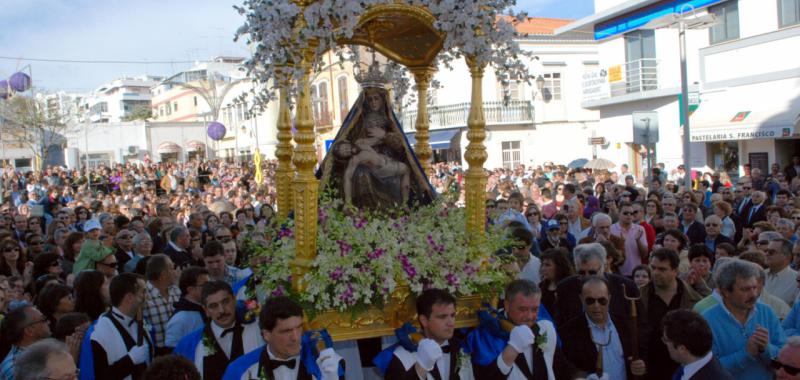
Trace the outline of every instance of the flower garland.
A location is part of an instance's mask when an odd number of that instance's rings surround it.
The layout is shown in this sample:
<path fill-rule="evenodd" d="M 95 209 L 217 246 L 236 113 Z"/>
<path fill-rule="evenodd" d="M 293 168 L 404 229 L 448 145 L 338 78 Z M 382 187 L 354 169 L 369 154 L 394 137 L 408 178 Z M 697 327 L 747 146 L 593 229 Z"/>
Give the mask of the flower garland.
<path fill-rule="evenodd" d="M 302 9 L 291 0 L 245 0 L 242 6 L 233 7 L 245 18 L 245 23 L 237 30 L 236 39 L 245 37 L 247 44 L 254 47 L 253 56 L 243 64 L 249 76 L 259 85 L 252 91 L 254 110 L 263 111 L 269 101 L 274 101 L 281 81 L 290 80 L 297 84 L 303 75 L 303 68 L 296 65 L 288 69 L 287 64 L 302 62 L 302 52 L 310 47 L 313 40 L 316 45 L 313 54 L 312 69 L 319 70 L 322 64 L 322 56 L 331 49 L 344 61 L 344 51 L 335 41 L 341 37 L 348 38 L 353 36 L 358 19 L 371 6 L 379 4 L 395 4 L 396 0 L 317 0 Z M 446 35 L 442 52 L 437 57 L 438 62 L 450 68 L 453 61 L 466 56 L 474 57 L 478 63 L 493 66 L 499 81 L 506 86 L 510 79 L 529 81 L 532 77 L 522 59 L 530 55 L 519 48 L 515 39 L 519 37 L 513 23 L 526 17 L 525 13 L 515 13 L 512 8 L 517 0 L 405 0 L 405 4 L 427 8 L 436 19 L 433 26 Z M 295 94 L 295 88 L 289 88 L 290 95 Z"/>
<path fill-rule="evenodd" d="M 253 253 L 267 257 L 267 263 L 255 269 L 267 294 L 279 295 L 286 294 L 318 311 L 332 310 L 355 311 L 372 306 L 380 306 L 387 302 L 398 286 L 407 285 L 415 295 L 429 288 L 444 289 L 457 296 L 492 293 L 503 287 L 509 276 L 503 267 L 511 255 L 496 256 L 489 254 L 505 248 L 509 242 L 499 230 L 490 230 L 478 250 L 467 249 L 469 240 L 465 227 L 465 209 L 445 209 L 439 202 L 410 212 L 397 212 L 392 216 L 347 211 L 340 200 L 325 199 L 324 195 L 318 213 L 317 255 L 304 279 L 308 289 L 302 294 L 292 294 L 289 262 L 295 255 L 291 221 L 286 221 L 273 233 L 276 238 L 269 244 L 253 248 Z"/>

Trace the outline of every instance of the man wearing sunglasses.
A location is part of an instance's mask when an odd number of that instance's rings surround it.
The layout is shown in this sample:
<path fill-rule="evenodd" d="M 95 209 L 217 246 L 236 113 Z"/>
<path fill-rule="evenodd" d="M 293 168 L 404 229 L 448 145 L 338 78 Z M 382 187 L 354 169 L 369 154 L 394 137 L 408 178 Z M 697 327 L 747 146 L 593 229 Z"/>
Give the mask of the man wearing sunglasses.
<path fill-rule="evenodd" d="M 671 359 L 680 364 L 679 368 L 673 376 L 674 379 L 685 380 L 734 380 L 733 376 L 722 366 L 712 352 L 712 334 L 708 323 L 697 313 L 687 310 L 675 310 L 668 313 L 662 321 L 663 334 L 660 338 L 667 348 Z"/>
<path fill-rule="evenodd" d="M 51 333 L 46 318 L 39 310 L 32 306 L 22 306 L 10 312 L 3 321 L 4 329 L 4 333 L 8 334 L 7 340 L 12 344 L 11 349 L 0 365 L 0 379 L 9 380 L 14 380 L 15 364 L 21 354 L 30 346 L 36 342 L 49 337 Z"/>
<path fill-rule="evenodd" d="M 588 374 L 587 379 L 603 378 L 624 380 L 633 376 L 643 376 L 646 371 L 645 362 L 641 359 L 632 357 L 632 351 L 629 325 L 633 323 L 627 315 L 609 313 L 609 304 L 611 297 L 606 279 L 600 276 L 590 276 L 583 281 L 580 298 L 584 313 L 570 320 L 559 329 L 563 343 L 564 353 L 568 360 L 580 370 Z M 644 340 L 638 340 L 639 346 L 639 354 L 644 357 L 646 346 Z M 597 374 L 598 357 L 602 352 L 602 373 Z"/>
<path fill-rule="evenodd" d="M 777 358 L 771 361 L 771 365 L 775 372 L 776 378 L 779 380 L 800 380 L 800 337 L 795 336 L 788 339 L 786 345 L 781 350 Z"/>

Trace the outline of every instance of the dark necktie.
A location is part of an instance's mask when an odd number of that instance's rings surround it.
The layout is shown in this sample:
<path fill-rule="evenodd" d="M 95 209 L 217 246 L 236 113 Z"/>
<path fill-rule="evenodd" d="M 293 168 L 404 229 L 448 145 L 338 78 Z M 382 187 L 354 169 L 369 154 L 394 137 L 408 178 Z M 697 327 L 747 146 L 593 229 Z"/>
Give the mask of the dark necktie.
<path fill-rule="evenodd" d="M 682 377 L 684 373 L 684 366 L 680 366 L 673 376 L 672 379 L 673 380 L 681 380 Z"/>
<path fill-rule="evenodd" d="M 449 345 L 445 346 L 441 346 L 441 349 L 444 354 L 447 354 L 451 353 L 451 346 Z"/>
<path fill-rule="evenodd" d="M 270 370 L 274 370 L 280 367 L 281 366 L 285 366 L 290 369 L 294 369 L 296 365 L 296 359 L 292 359 L 284 361 L 280 360 L 271 359 L 269 367 L 270 367 Z"/>
<path fill-rule="evenodd" d="M 224 329 L 220 336 L 220 338 L 224 338 L 228 333 L 232 333 L 235 332 L 236 328 L 236 326 L 230 328 Z"/>

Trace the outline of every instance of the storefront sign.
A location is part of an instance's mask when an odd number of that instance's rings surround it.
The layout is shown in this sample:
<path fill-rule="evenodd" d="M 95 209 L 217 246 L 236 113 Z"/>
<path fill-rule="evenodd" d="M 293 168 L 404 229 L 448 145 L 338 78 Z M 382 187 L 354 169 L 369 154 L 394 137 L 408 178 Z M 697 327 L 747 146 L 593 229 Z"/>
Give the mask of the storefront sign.
<path fill-rule="evenodd" d="M 740 128 L 721 130 L 710 130 L 696 129 L 691 131 L 691 142 L 698 142 L 723 141 L 738 140 L 763 139 L 776 138 L 784 138 L 791 137 L 792 133 L 792 128 L 760 128 L 754 127 L 752 128 Z"/>
<path fill-rule="evenodd" d="M 597 69 L 584 72 L 582 79 L 582 98 L 584 102 L 601 99 L 608 98 L 610 94 L 607 71 L 604 69 Z"/>

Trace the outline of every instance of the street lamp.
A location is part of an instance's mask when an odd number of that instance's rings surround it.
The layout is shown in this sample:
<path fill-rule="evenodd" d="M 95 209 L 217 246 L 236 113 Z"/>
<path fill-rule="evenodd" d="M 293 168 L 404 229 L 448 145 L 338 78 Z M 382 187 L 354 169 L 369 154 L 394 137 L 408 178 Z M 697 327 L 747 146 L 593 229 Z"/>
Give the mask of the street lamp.
<path fill-rule="evenodd" d="M 656 29 L 677 26 L 679 31 L 681 83 L 681 106 L 684 111 L 681 116 L 682 122 L 684 127 L 683 144 L 683 156 L 684 166 L 687 171 L 684 177 L 686 190 L 691 191 L 692 187 L 690 156 L 690 127 L 688 97 L 688 87 L 686 53 L 686 39 L 685 34 L 687 29 L 706 29 L 716 23 L 716 18 L 714 14 L 709 13 L 699 16 L 695 13 L 696 9 L 688 3 L 681 7 L 680 13 L 671 13 L 648 22 L 642 29 Z"/>

